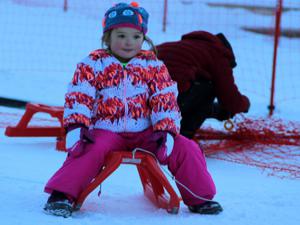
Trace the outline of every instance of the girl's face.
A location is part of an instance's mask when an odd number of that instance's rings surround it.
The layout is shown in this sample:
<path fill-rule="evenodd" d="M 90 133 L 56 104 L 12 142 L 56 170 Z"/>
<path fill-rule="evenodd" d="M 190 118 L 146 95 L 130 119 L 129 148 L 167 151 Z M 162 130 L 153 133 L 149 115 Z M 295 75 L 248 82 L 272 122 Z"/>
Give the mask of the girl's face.
<path fill-rule="evenodd" d="M 110 40 L 110 49 L 114 55 L 120 59 L 122 61 L 128 62 L 126 61 L 128 61 L 140 52 L 143 42 L 144 38 L 143 33 L 133 28 L 129 28 L 125 27 L 123 28 L 117 28 L 112 30 Z"/>

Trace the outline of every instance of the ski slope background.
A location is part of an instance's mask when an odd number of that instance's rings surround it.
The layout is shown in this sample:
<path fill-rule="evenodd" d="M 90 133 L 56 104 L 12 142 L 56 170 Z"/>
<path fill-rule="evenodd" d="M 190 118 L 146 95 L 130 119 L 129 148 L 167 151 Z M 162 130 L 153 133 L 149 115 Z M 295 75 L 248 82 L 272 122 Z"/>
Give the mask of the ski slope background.
<path fill-rule="evenodd" d="M 102 184 L 102 193 L 99 199 L 96 191 L 89 196 L 79 212 L 74 213 L 72 217 L 67 219 L 45 215 L 42 209 L 47 199 L 48 195 L 43 192 L 44 185 L 50 177 L 61 165 L 66 157 L 66 153 L 55 151 L 55 138 L 9 138 L 4 135 L 5 126 L 15 124 L 24 111 L 0 106 L 0 212 L 1 224 L 9 225 L 56 224 L 88 224 L 129 224 L 133 225 L 146 224 L 163 224 L 167 225 L 182 224 L 194 224 L 251 225 L 281 224 L 292 225 L 300 224 L 300 181 L 293 179 L 281 179 L 277 177 L 269 176 L 260 169 L 209 158 L 207 160 L 208 167 L 215 181 L 217 188 L 216 200 L 222 204 L 224 212 L 217 216 L 202 216 L 189 213 L 186 207 L 182 204 L 178 215 L 169 215 L 165 210 L 155 208 L 143 195 L 142 186 L 134 166 L 123 165 L 110 177 Z M 67 84 L 71 79 L 76 63 L 92 50 L 100 47 L 99 41 L 101 34 L 100 21 L 71 11 L 66 14 L 60 9 L 50 8 L 44 9 L 16 4 L 19 1 L 0 0 L 0 96 L 13 98 L 54 105 L 62 105 Z M 265 116 L 267 112 L 260 97 L 246 92 L 241 78 L 237 77 L 237 82 L 242 91 L 250 97 L 252 103 L 249 115 L 256 116 Z M 296 104 L 282 106 L 276 112 L 277 117 L 299 121 L 299 110 Z M 178 40 L 179 35 L 155 33 L 155 25 L 151 24 L 149 35 L 157 44 L 168 40 Z M 70 37 L 64 32 L 71 32 L 79 29 L 74 24 L 82 28 L 82 32 L 90 34 L 88 41 L 82 41 L 82 33 L 73 33 L 73 42 L 77 40 L 78 45 L 74 49 L 60 47 L 68 45 L 69 39 L 63 39 L 64 35 Z M 42 17 L 45 9 L 50 16 L 48 23 L 52 25 L 42 31 L 35 29 L 35 23 Z M 8 12 L 17 17 L 16 24 L 12 23 L 8 26 L 6 22 L 11 20 L 7 18 Z M 46 42 L 41 42 L 40 37 L 41 33 L 50 35 Z M 237 45 L 247 45 L 252 39 L 238 41 Z M 60 20 L 62 25 L 53 31 L 53 24 Z M 36 52 L 47 52 L 37 59 Z M 61 58 L 66 52 L 73 57 Z M 239 66 L 249 62 L 240 61 L 238 56 Z M 266 44 L 257 40 L 258 47 Z M 209 121 L 212 125 L 219 126 L 215 121 Z M 269 0 L 261 1 L 268 5 Z M 48 119 L 44 116 L 40 114 L 40 118 Z M 237 48 L 237 55 L 242 53 Z M 14 54 L 16 49 L 20 54 Z M 281 57 L 291 57 L 287 54 Z M 17 56 L 18 60 L 11 60 Z M 244 2 L 240 0 L 231 2 Z M 69 29 L 62 27 L 67 25 Z M 296 57 L 300 58 L 300 52 Z M 26 33 L 26 36 L 19 35 Z"/>

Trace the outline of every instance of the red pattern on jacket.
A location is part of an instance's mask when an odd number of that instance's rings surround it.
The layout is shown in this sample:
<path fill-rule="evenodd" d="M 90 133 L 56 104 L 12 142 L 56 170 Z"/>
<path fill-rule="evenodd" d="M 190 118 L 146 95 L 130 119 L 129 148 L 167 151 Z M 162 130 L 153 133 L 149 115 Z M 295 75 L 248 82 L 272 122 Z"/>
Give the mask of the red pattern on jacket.
<path fill-rule="evenodd" d="M 153 125 L 153 131 L 167 131 L 175 135 L 179 133 L 180 121 L 181 118 L 176 99 L 178 91 L 176 83 L 171 78 L 165 65 L 156 58 L 155 54 L 149 51 L 141 51 L 137 56 L 130 60 L 125 67 L 112 55 L 103 50 L 96 50 L 78 64 L 68 91 L 66 95 L 64 122 L 64 126 L 68 127 L 74 124 L 81 124 L 88 127 L 111 130 L 117 132 L 130 132 L 141 131 Z"/>

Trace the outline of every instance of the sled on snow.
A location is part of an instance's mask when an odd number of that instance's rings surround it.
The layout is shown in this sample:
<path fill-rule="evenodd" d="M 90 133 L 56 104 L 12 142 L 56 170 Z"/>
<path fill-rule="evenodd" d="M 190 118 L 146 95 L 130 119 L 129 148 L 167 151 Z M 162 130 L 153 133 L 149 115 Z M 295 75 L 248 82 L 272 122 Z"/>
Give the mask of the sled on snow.
<path fill-rule="evenodd" d="M 26 104 L 25 112 L 16 126 L 8 126 L 5 131 L 5 135 L 11 137 L 56 137 L 56 150 L 66 151 L 65 144 L 65 131 L 63 127 L 63 107 L 55 106 L 51 106 L 40 104 L 30 103 Z M 31 120 L 36 113 L 46 113 L 52 117 L 57 119 L 61 126 L 28 126 Z"/>
<path fill-rule="evenodd" d="M 141 152 L 121 151 L 113 152 L 108 155 L 105 161 L 103 168 L 90 184 L 86 187 L 77 200 L 74 204 L 74 210 L 79 210 L 87 196 L 94 190 L 122 164 L 128 164 L 135 165 L 139 174 L 143 188 L 144 194 L 153 204 L 159 208 L 166 209 L 168 213 L 173 214 L 177 214 L 179 210 L 180 203 L 180 199 L 177 194 L 160 168 L 153 156 L 148 153 Z"/>
<path fill-rule="evenodd" d="M 153 156 L 144 152 L 119 151 L 110 153 L 105 160 L 103 168 L 87 187 L 82 192 L 73 206 L 75 210 L 79 210 L 89 194 L 94 190 L 122 164 L 128 164 L 135 165 L 136 167 L 142 183 L 144 194 L 153 204 L 159 208 L 166 209 L 168 213 L 177 214 L 179 210 L 180 203 L 180 199 L 164 174 Z M 5 135 L 11 137 L 56 137 L 56 150 L 66 151 L 65 142 L 66 135 L 63 126 L 63 107 L 51 106 L 41 104 L 27 103 L 26 106 L 25 112 L 16 126 L 8 126 L 5 131 Z M 51 126 L 28 126 L 35 113 L 45 113 L 59 120 L 60 126 L 55 127 Z"/>

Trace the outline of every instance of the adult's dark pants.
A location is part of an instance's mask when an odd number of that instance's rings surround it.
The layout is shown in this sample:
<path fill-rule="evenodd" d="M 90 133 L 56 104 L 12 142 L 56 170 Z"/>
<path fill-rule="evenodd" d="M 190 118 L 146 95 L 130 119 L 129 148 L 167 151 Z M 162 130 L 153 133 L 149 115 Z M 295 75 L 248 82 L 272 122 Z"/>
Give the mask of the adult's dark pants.
<path fill-rule="evenodd" d="M 191 88 L 185 92 L 179 93 L 177 100 L 182 114 L 181 127 L 180 133 L 184 136 L 188 138 L 192 138 L 197 130 L 203 123 L 207 118 L 211 117 L 212 110 L 212 106 L 215 98 L 216 97 L 214 92 L 212 82 L 207 80 L 202 79 L 196 81 L 192 83 Z"/>

